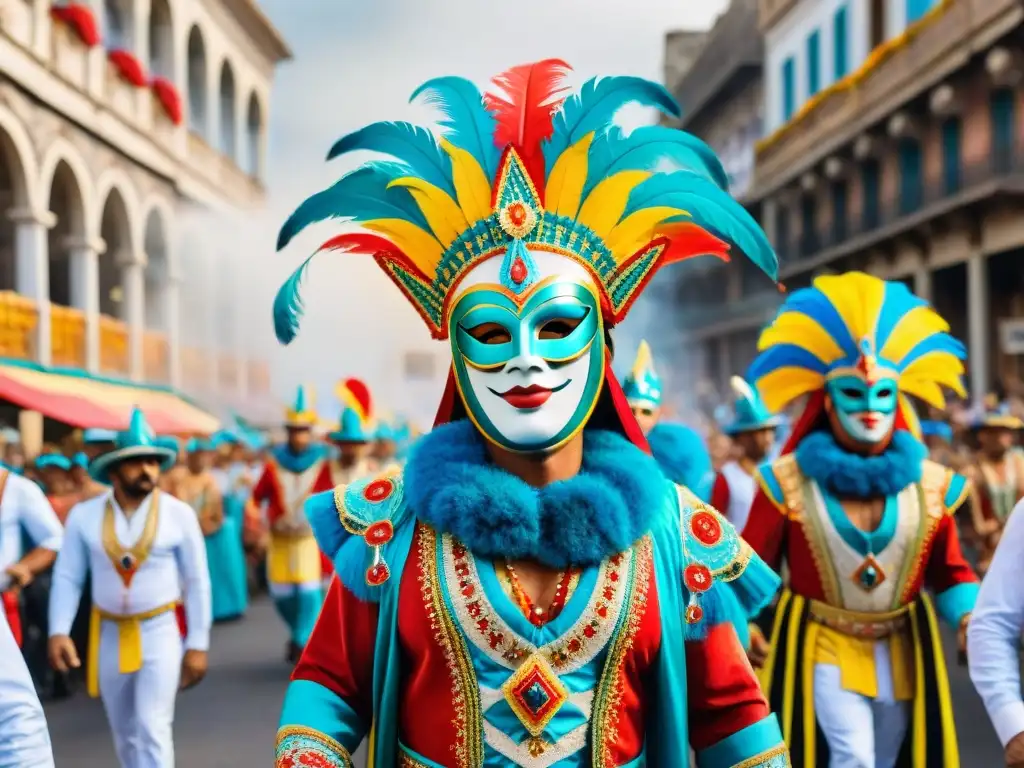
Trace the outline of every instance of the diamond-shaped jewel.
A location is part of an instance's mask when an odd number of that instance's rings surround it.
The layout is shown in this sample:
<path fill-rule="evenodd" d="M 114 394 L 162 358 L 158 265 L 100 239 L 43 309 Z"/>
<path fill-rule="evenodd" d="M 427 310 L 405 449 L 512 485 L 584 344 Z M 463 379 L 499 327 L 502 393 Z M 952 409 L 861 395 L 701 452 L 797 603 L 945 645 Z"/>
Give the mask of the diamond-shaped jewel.
<path fill-rule="evenodd" d="M 869 554 L 857 569 L 852 576 L 853 581 L 862 589 L 867 592 L 872 592 L 886 580 L 886 575 L 880 564 L 873 555 Z"/>
<path fill-rule="evenodd" d="M 551 669 L 547 661 L 541 655 L 533 654 L 524 662 L 502 687 L 505 700 L 531 736 L 538 737 L 568 698 L 568 690 Z"/>

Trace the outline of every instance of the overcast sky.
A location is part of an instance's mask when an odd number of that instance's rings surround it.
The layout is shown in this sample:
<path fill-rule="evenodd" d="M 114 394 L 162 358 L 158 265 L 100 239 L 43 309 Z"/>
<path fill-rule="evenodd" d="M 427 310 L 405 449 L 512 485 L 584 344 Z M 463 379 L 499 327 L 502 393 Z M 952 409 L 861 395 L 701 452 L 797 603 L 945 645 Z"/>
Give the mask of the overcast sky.
<path fill-rule="evenodd" d="M 261 5 L 294 50 L 294 60 L 279 67 L 271 104 L 269 169 L 270 214 L 233 237 L 264 239 L 303 198 L 333 181 L 346 167 L 343 160 L 328 166 L 323 160 L 333 140 L 370 122 L 385 119 L 431 120 L 429 110 L 406 102 L 419 83 L 438 75 L 459 74 L 484 85 L 490 76 L 513 65 L 555 56 L 570 62 L 581 80 L 600 74 L 631 74 L 661 80 L 665 32 L 678 28 L 705 29 L 728 2 L 722 0 L 556 0 L 261 0 Z M 261 349 L 271 348 L 275 393 L 286 398 L 300 381 L 316 387 L 319 410 L 327 416 L 338 411 L 330 390 L 337 379 L 349 375 L 362 376 L 371 384 L 381 411 L 406 412 L 422 420 L 437 404 L 445 345 L 431 341 L 420 319 L 386 277 L 366 258 L 323 254 L 314 262 L 306 285 L 307 315 L 299 338 L 288 348 L 278 348 L 270 330 L 270 301 L 274 290 L 313 248 L 336 231 L 328 223 L 295 240 L 283 254 L 248 254 L 255 269 L 242 271 L 240 279 L 251 299 L 242 330 Z M 409 350 L 427 350 L 439 354 L 438 379 L 409 388 L 400 380 L 402 355 Z M 239 250 L 267 251 L 256 241 Z"/>

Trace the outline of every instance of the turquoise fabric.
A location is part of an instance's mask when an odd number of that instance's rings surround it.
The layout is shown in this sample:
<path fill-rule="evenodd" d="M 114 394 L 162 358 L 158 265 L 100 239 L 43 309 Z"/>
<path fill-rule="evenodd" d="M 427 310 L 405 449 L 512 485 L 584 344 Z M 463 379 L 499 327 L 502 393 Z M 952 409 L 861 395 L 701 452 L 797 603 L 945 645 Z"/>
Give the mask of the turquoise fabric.
<path fill-rule="evenodd" d="M 958 584 L 936 595 L 935 601 L 936 609 L 940 617 L 949 625 L 956 628 L 965 615 L 973 611 L 981 585 L 976 582 Z"/>
<path fill-rule="evenodd" d="M 771 463 L 766 463 L 758 466 L 758 475 L 762 483 L 769 493 L 772 499 L 780 503 L 784 501 L 784 495 Z"/>
<path fill-rule="evenodd" d="M 782 745 L 782 735 L 775 715 L 773 714 L 760 721 L 736 733 L 722 741 L 697 754 L 697 764 L 699 768 L 731 768 L 739 764 L 753 768 L 788 768 L 789 764 L 788 754 L 784 754 L 771 758 L 766 757 L 762 762 L 746 762 L 752 758 L 767 753 Z"/>
<path fill-rule="evenodd" d="M 947 509 L 952 509 L 963 496 L 967 485 L 967 479 L 964 475 L 953 473 L 950 477 L 944 497 L 944 504 Z"/>
<path fill-rule="evenodd" d="M 297 680 L 290 683 L 286 692 L 280 720 L 280 727 L 301 725 L 327 735 L 339 742 L 350 754 L 355 752 L 368 731 L 369 724 L 363 723 L 352 708 L 328 689 L 318 683 L 305 680 Z"/>
<path fill-rule="evenodd" d="M 873 532 L 866 532 L 859 529 L 853 524 L 837 499 L 825 489 L 819 486 L 824 500 L 827 512 L 842 539 L 861 556 L 882 552 L 895 536 L 899 515 L 899 507 L 898 496 L 887 496 L 879 525 Z"/>
<path fill-rule="evenodd" d="M 223 524 L 220 529 L 205 539 L 212 594 L 212 611 L 214 622 L 242 616 L 247 608 L 247 575 L 245 557 L 242 545 L 242 536 L 239 519 L 228 515 L 229 499 L 224 499 L 225 515 Z"/>
<path fill-rule="evenodd" d="M 285 444 L 272 447 L 270 452 L 273 458 L 284 470 L 297 474 L 303 473 L 317 462 L 326 458 L 329 453 L 328 446 L 321 444 L 312 444 L 305 451 L 299 454 L 292 453 Z"/>
<path fill-rule="evenodd" d="M 306 585 L 297 589 L 296 594 L 296 611 L 295 620 L 292 630 L 292 641 L 301 648 L 305 646 L 316 624 L 324 599 L 323 590 L 319 588 L 311 588 Z"/>
<path fill-rule="evenodd" d="M 297 595 L 294 591 L 285 595 L 278 595 L 273 598 L 276 611 L 288 629 L 290 634 L 290 639 L 294 640 L 294 629 L 296 622 L 298 607 Z"/>

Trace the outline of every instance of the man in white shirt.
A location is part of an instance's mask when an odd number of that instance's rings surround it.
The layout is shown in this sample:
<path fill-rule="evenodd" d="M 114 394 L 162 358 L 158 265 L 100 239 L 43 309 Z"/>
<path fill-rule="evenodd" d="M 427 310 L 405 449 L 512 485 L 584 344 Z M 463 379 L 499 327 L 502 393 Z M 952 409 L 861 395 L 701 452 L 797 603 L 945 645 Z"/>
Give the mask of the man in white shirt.
<path fill-rule="evenodd" d="M 971 678 L 983 701 L 999 738 L 1004 747 L 1007 766 L 1024 766 L 1024 703 L 1021 696 L 1020 665 L 1020 645 L 1024 624 L 1024 587 L 1021 583 L 1021 564 L 1024 560 L 1024 499 L 1013 509 L 982 585 L 968 630 L 968 656 Z"/>
<path fill-rule="evenodd" d="M 196 515 L 188 505 L 157 489 L 160 472 L 175 462 L 174 450 L 155 439 L 140 410 L 134 411 L 128 431 L 120 434 L 115 449 L 93 460 L 89 470 L 95 481 L 112 484 L 111 492 L 77 504 L 68 515 L 64 545 L 56 563 L 51 594 L 49 655 L 52 664 L 59 672 L 82 665 L 69 635 L 87 573 L 91 572 L 93 605 L 87 675 L 91 695 L 101 695 L 113 734 L 115 747 L 122 768 L 172 768 L 174 762 L 172 729 L 176 691 L 196 685 L 205 675 L 211 622 L 211 592 L 204 540 Z M 183 643 L 174 608 L 184 598 L 188 632 Z"/>
<path fill-rule="evenodd" d="M 61 523 L 43 492 L 35 483 L 6 470 L 0 470 L 0 591 L 8 623 L 17 645 L 21 645 L 22 633 L 19 609 L 19 592 L 30 584 L 36 576 L 52 565 L 61 546 L 63 531 Z M 23 553 L 23 532 L 36 547 L 27 553 Z"/>
<path fill-rule="evenodd" d="M 9 626 L 4 617 L 0 616 L 0 768 L 53 768 L 54 764 L 50 739 L 43 710 L 27 667 Z"/>

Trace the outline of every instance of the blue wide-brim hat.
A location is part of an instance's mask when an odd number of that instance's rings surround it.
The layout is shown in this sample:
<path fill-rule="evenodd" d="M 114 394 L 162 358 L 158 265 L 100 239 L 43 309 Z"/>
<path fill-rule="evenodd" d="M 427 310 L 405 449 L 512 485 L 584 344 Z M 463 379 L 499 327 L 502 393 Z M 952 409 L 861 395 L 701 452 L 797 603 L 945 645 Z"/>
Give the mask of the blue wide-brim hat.
<path fill-rule="evenodd" d="M 723 427 L 723 431 L 726 435 L 733 436 L 744 433 L 778 428 L 783 423 L 779 416 L 771 413 L 766 406 L 757 391 L 741 378 L 734 376 L 730 383 L 737 397 L 734 407 L 734 419 Z"/>
<path fill-rule="evenodd" d="M 116 443 L 119 434 L 113 430 L 101 428 L 86 428 L 83 433 L 83 443 L 87 445 L 92 445 L 108 443 Z"/>
<path fill-rule="evenodd" d="M 928 437 L 931 436 L 940 438 L 948 443 L 952 443 L 953 439 L 953 429 L 951 425 L 942 421 L 930 420 L 924 420 L 920 423 L 922 436 Z"/>
<path fill-rule="evenodd" d="M 35 466 L 37 470 L 48 469 L 58 469 L 69 472 L 72 467 L 72 462 L 66 457 L 60 454 L 46 454 L 38 457 L 35 461 Z"/>
<path fill-rule="evenodd" d="M 353 408 L 347 407 L 342 412 L 339 422 L 339 429 L 329 432 L 327 438 L 332 442 L 351 443 L 366 443 L 376 438 L 374 432 L 368 429 L 359 415 Z"/>
<path fill-rule="evenodd" d="M 118 464 L 126 460 L 142 458 L 155 458 L 159 460 L 161 472 L 168 471 L 177 461 L 177 449 L 156 438 L 145 419 L 143 412 L 137 408 L 132 413 L 128 429 L 117 434 L 114 449 L 95 458 L 89 466 L 90 476 L 98 482 L 108 484 L 110 471 Z"/>

